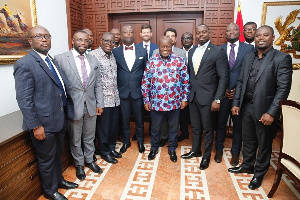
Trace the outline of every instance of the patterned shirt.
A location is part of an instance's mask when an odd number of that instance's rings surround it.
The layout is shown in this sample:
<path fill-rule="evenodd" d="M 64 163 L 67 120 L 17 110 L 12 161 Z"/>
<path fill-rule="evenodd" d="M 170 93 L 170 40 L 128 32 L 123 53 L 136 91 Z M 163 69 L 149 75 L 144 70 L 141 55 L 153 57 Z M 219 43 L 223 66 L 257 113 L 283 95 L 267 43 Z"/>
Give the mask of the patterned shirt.
<path fill-rule="evenodd" d="M 181 107 L 181 101 L 188 101 L 190 89 L 189 88 L 189 76 L 185 62 L 182 58 L 173 53 L 164 61 L 159 54 L 155 55 L 148 60 L 144 73 L 142 81 L 142 89 L 144 104 L 150 103 L 151 107 L 150 110 L 161 111 L 168 111 L 178 109 Z"/>
<path fill-rule="evenodd" d="M 95 56 L 98 60 L 100 64 L 99 67 L 99 71 L 101 75 L 101 81 L 103 89 L 104 97 L 104 107 L 115 107 L 120 105 L 120 101 L 119 94 L 117 86 L 117 66 L 115 58 L 113 54 L 111 53 L 109 59 L 106 54 L 102 49 L 100 46 L 99 48 L 92 51 L 88 54 Z"/>

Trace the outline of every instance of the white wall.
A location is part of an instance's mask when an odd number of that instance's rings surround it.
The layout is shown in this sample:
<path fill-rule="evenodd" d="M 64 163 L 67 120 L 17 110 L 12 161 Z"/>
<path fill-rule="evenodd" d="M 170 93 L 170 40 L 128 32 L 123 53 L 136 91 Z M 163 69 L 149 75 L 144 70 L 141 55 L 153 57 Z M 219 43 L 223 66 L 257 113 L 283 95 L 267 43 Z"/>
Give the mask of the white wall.
<path fill-rule="evenodd" d="M 49 53 L 54 56 L 55 55 L 64 52 L 68 50 L 68 32 L 67 25 L 66 4 L 65 0 L 36 0 L 37 20 L 38 24 L 43 26 L 48 29 L 52 37 L 52 48 Z M 0 65 L 0 95 L 1 93 L 0 102 L 0 117 L 13 112 L 19 110 L 15 96 L 14 82 L 13 73 L 13 65 Z"/>

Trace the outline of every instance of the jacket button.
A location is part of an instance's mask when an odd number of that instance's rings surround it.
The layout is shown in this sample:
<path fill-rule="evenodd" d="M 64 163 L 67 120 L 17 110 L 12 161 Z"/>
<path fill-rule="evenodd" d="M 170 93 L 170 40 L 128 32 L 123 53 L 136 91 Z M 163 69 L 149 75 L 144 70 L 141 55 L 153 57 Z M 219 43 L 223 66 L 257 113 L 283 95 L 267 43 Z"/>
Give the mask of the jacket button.
<path fill-rule="evenodd" d="M 61 107 L 61 110 L 63 110 L 63 107 Z"/>

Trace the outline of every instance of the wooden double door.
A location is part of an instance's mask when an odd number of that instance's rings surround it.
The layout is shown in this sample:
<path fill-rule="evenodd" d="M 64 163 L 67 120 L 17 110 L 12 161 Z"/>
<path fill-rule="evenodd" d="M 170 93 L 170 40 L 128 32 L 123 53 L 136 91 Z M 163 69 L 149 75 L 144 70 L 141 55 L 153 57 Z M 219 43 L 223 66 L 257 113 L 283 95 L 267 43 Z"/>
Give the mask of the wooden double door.
<path fill-rule="evenodd" d="M 140 37 L 141 27 L 144 24 L 150 24 L 152 28 L 153 35 L 150 41 L 156 44 L 160 37 L 164 35 L 164 31 L 168 28 L 172 28 L 176 29 L 177 33 L 177 41 L 175 45 L 180 48 L 182 47 L 181 42 L 181 37 L 184 32 L 189 32 L 195 35 L 195 31 L 196 25 L 203 23 L 203 12 L 187 13 L 181 13 L 183 12 L 175 13 L 173 12 L 169 14 L 156 13 L 134 14 L 117 14 L 109 15 L 109 31 L 113 28 L 118 28 L 120 31 L 123 26 L 127 25 L 131 25 L 134 29 L 135 37 L 134 43 L 136 44 L 142 42 L 142 38 Z M 195 36 L 194 37 L 194 44 L 198 44 L 195 41 Z"/>

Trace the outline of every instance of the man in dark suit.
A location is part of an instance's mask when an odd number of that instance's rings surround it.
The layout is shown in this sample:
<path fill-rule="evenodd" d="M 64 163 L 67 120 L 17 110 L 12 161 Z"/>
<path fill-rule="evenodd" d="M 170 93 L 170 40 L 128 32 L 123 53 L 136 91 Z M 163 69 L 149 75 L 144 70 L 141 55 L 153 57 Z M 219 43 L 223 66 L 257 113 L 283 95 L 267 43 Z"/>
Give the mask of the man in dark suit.
<path fill-rule="evenodd" d="M 237 83 L 236 91 L 234 97 L 232 111 L 233 115 L 242 115 L 242 128 L 243 150 L 243 164 L 239 167 L 229 168 L 228 172 L 235 173 L 249 173 L 254 175 L 248 187 L 252 190 L 256 189 L 260 187 L 264 176 L 267 172 L 269 168 L 272 150 L 272 143 L 277 131 L 277 123 L 279 119 L 279 102 L 287 99 L 290 91 L 292 78 L 292 60 L 290 55 L 281 52 L 273 48 L 273 42 L 275 38 L 273 28 L 267 25 L 259 28 L 256 33 L 255 38 L 255 43 L 256 51 L 245 56 L 242 66 L 242 70 Z"/>
<path fill-rule="evenodd" d="M 58 200 L 66 199 L 62 194 L 58 192 L 58 188 L 62 188 L 69 189 L 78 187 L 78 185 L 64 180 L 62 173 L 62 162 L 61 158 L 63 150 L 64 139 L 66 131 L 66 113 L 69 104 L 71 114 L 71 103 L 66 96 L 67 87 L 68 82 L 58 65 L 48 54 L 51 47 L 51 36 L 48 30 L 41 26 L 36 26 L 30 30 L 28 34 L 29 38 L 28 40 L 32 49 L 27 55 L 17 61 L 14 66 L 14 71 L 16 94 L 17 101 L 23 115 L 23 129 L 29 132 L 36 151 L 41 179 L 45 197 L 49 199 Z"/>
<path fill-rule="evenodd" d="M 209 165 L 212 148 L 214 134 L 212 118 L 212 112 L 220 110 L 220 104 L 223 99 L 228 81 L 228 62 L 226 53 L 224 49 L 218 46 L 213 45 L 210 41 L 210 31 L 208 26 L 204 24 L 201 24 L 196 27 L 196 36 L 199 45 L 191 50 L 190 49 L 189 55 L 188 70 L 189 68 L 191 90 L 190 91 L 190 114 L 193 133 L 193 141 L 192 150 L 188 153 L 182 155 L 181 157 L 185 159 L 201 156 L 201 147 L 202 129 L 204 133 L 204 152 L 202 160 L 200 164 L 200 169 L 205 170 Z"/>
<path fill-rule="evenodd" d="M 221 104 L 219 113 L 218 126 L 216 133 L 215 143 L 216 147 L 216 154 L 214 158 L 217 163 L 221 163 L 222 159 L 227 121 L 228 121 L 228 117 L 231 113 L 232 101 L 236 85 L 241 69 L 244 56 L 249 52 L 254 51 L 254 46 L 240 42 L 239 43 L 240 30 L 238 25 L 234 23 L 231 23 L 227 26 L 225 34 L 227 43 L 220 46 L 227 52 L 229 67 L 229 82 L 226 89 L 225 96 Z M 232 154 L 232 158 L 230 162 L 231 165 L 234 166 L 238 165 L 239 161 L 239 156 L 241 148 L 242 142 L 242 134 L 241 117 L 236 115 L 237 116 L 232 116 L 233 126 L 233 135 L 231 152 Z"/>
<path fill-rule="evenodd" d="M 148 58 L 148 60 L 150 56 L 152 56 L 154 50 L 157 49 L 158 49 L 158 45 L 155 44 L 150 41 L 150 40 L 152 36 L 152 26 L 151 28 L 150 24 L 145 24 L 141 26 L 141 31 L 140 36 L 142 37 L 143 41 L 143 42 L 137 44 L 136 46 L 140 46 L 143 47 L 147 50 Z"/>
<path fill-rule="evenodd" d="M 98 68 L 98 60 L 93 56 L 86 53 L 90 41 L 87 33 L 83 31 L 78 31 L 74 33 L 72 41 L 73 49 L 62 54 L 56 55 L 55 59 L 66 76 L 71 87 L 70 90 L 70 95 L 74 104 L 74 118 L 69 122 L 70 126 L 70 147 L 72 155 L 73 156 L 76 168 L 76 175 L 79 180 L 84 180 L 86 177 L 84 170 L 84 163 L 87 162 L 86 166 L 96 173 L 103 173 L 99 166 L 95 162 L 93 158 L 95 149 L 94 145 L 96 122 L 97 116 L 102 114 L 104 106 L 104 97 L 100 78 L 101 78 Z M 83 151 L 81 145 L 83 145 L 84 149 Z"/>
<path fill-rule="evenodd" d="M 142 153 L 145 151 L 144 142 L 144 135 L 143 112 L 143 102 L 141 88 L 141 83 L 143 74 L 148 58 L 146 49 L 142 47 L 134 45 L 134 29 L 130 26 L 124 26 L 121 31 L 121 36 L 123 43 L 120 47 L 113 49 L 113 53 L 116 59 L 117 65 L 117 75 L 118 85 L 120 100 L 121 110 L 123 125 L 123 144 L 119 152 L 124 154 L 131 145 L 130 138 L 130 116 L 132 111 L 135 120 L 136 136 L 138 143 L 139 152 Z"/>

